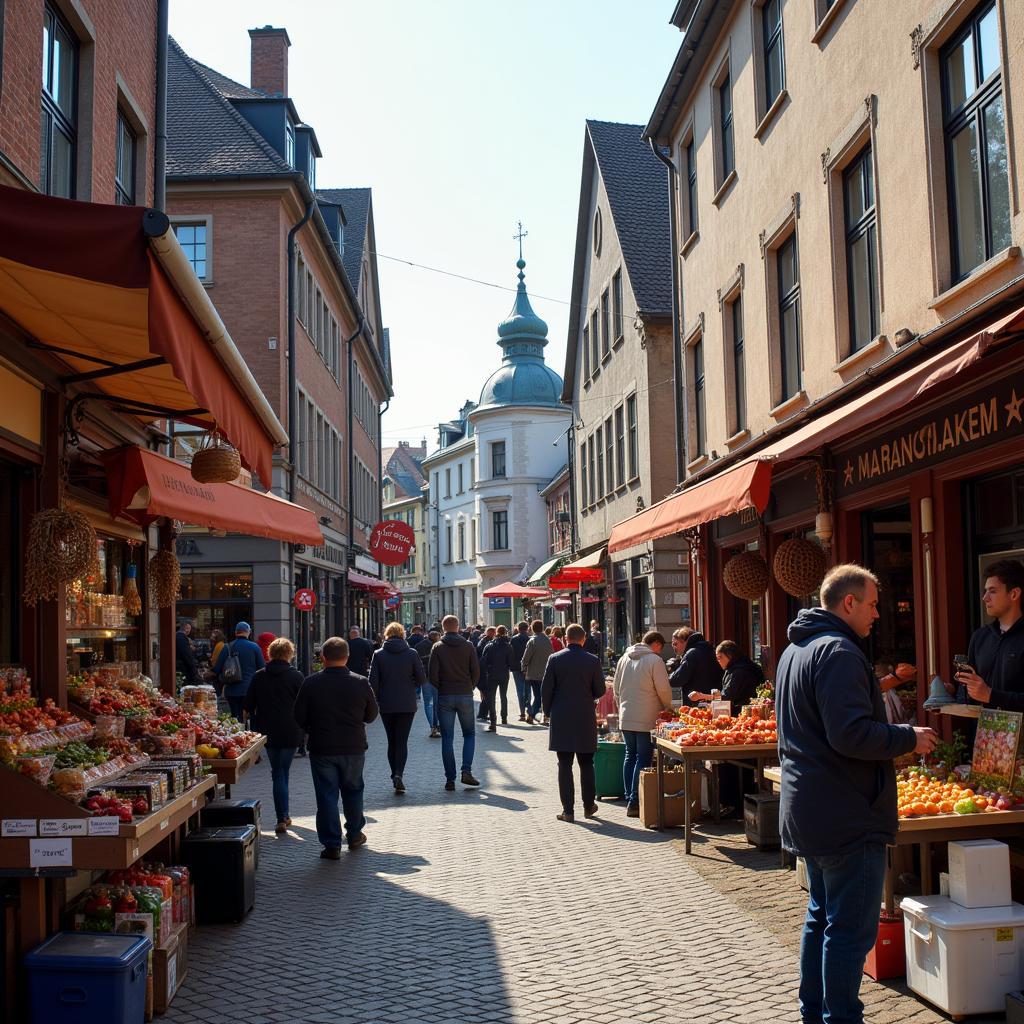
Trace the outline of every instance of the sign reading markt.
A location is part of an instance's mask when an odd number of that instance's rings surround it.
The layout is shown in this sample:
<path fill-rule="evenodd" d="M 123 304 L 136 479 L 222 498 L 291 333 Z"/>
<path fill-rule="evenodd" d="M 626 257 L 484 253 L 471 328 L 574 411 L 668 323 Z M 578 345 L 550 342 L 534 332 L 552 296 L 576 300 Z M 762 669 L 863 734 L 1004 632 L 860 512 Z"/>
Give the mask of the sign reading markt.
<path fill-rule="evenodd" d="M 841 494 L 896 478 L 984 446 L 1024 434 L 1024 385 L 1018 395 L 1016 381 L 1004 380 L 991 383 L 964 396 L 954 404 L 909 421 L 889 435 L 877 436 L 872 442 L 840 450 L 835 454 L 836 489 Z"/>

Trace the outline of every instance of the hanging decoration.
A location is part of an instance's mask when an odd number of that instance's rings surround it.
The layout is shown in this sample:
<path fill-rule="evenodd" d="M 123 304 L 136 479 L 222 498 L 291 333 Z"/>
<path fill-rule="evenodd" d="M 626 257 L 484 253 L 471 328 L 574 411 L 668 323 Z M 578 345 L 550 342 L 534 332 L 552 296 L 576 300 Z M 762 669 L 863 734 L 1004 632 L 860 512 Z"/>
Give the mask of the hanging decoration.
<path fill-rule="evenodd" d="M 776 580 L 784 591 L 792 596 L 803 597 L 816 591 L 825 575 L 827 568 L 827 561 L 825 553 L 819 545 L 803 537 L 795 537 L 783 542 L 777 550 L 773 562 L 773 571 Z"/>
<path fill-rule="evenodd" d="M 191 476 L 197 481 L 203 483 L 230 483 L 237 478 L 241 470 L 241 461 L 238 451 L 233 447 L 215 430 L 206 435 L 200 448 L 192 457 L 191 466 Z"/>
<path fill-rule="evenodd" d="M 127 569 L 122 591 L 126 613 L 133 617 L 142 614 L 142 602 L 137 583 L 138 567 L 134 560 L 135 543 L 129 543 L 129 555 L 130 559 Z"/>
<path fill-rule="evenodd" d="M 151 591 L 157 608 L 163 609 L 174 606 L 180 590 L 180 565 L 174 551 L 160 550 L 150 560 L 148 569 Z"/>
<path fill-rule="evenodd" d="M 735 597 L 746 600 L 756 600 L 764 595 L 770 581 L 770 572 L 763 556 L 757 551 L 744 551 L 732 557 L 723 568 L 723 582 L 727 590 Z"/>
<path fill-rule="evenodd" d="M 27 605 L 34 606 L 41 600 L 51 600 L 56 598 L 61 587 L 86 578 L 98 568 L 97 555 L 97 536 L 88 518 L 78 511 L 62 507 L 38 511 L 33 515 L 29 525 L 25 559 L 25 582 L 23 597 Z"/>

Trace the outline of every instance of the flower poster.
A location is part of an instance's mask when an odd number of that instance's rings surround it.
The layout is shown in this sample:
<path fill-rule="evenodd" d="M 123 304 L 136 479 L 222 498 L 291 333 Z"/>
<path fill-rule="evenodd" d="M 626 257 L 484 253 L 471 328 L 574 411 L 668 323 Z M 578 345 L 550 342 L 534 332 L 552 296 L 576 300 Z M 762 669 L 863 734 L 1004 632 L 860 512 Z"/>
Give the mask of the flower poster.
<path fill-rule="evenodd" d="M 1011 786 L 1024 714 L 983 708 L 979 717 L 973 752 L 971 782 L 975 789 L 994 789 Z"/>

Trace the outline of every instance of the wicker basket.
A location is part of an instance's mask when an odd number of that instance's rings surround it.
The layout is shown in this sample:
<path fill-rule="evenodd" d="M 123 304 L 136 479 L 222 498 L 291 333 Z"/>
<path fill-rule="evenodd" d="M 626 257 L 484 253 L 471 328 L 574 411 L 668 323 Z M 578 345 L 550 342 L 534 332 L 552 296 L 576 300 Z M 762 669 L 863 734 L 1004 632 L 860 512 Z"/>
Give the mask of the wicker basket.
<path fill-rule="evenodd" d="M 812 593 L 817 590 L 827 570 L 827 562 L 825 554 L 820 546 L 804 538 L 793 538 L 782 543 L 777 550 L 773 562 L 773 570 L 776 581 L 785 592 L 793 596 L 802 597 Z"/>
<path fill-rule="evenodd" d="M 734 556 L 725 565 L 723 571 L 723 581 L 726 588 L 733 596 L 746 600 L 753 600 L 763 597 L 770 581 L 770 574 L 766 561 L 760 553 L 752 551 L 745 551 Z"/>
<path fill-rule="evenodd" d="M 240 456 L 236 450 L 222 442 L 219 438 L 215 438 L 210 445 L 196 452 L 191 463 L 191 475 L 197 481 L 203 483 L 228 483 L 234 481 L 239 475 L 241 468 Z"/>

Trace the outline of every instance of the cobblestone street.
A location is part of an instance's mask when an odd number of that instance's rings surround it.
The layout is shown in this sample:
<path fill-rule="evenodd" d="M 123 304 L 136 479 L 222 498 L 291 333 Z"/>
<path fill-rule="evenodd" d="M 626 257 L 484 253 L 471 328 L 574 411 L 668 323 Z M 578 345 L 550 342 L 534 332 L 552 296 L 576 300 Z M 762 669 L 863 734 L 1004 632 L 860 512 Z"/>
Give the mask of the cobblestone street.
<path fill-rule="evenodd" d="M 416 717 L 404 798 L 393 795 L 387 775 L 382 726 L 371 725 L 367 773 L 368 846 L 336 863 L 320 860 L 313 822 L 314 803 L 307 760 L 296 760 L 292 772 L 292 832 L 275 839 L 268 764 L 265 758 L 232 794 L 262 799 L 264 825 L 255 909 L 241 925 L 198 928 L 191 945 L 189 974 L 165 1019 L 170 1024 L 237 1021 L 347 1024 L 493 1021 L 520 1024 L 624 1024 L 628 1022 L 796 1022 L 797 942 L 805 895 L 774 853 L 760 853 L 735 834 L 737 827 L 701 829 L 691 859 L 681 855 L 678 830 L 662 836 L 625 817 L 624 803 L 603 803 L 597 820 L 569 825 L 558 822 L 554 756 L 547 751 L 546 730 L 515 723 L 493 735 L 479 732 L 475 768 L 482 788 L 444 793 L 439 741 L 427 739 L 424 718 Z M 937 1022 L 945 1019 L 898 988 L 865 981 L 864 996 L 871 1022 Z"/>

